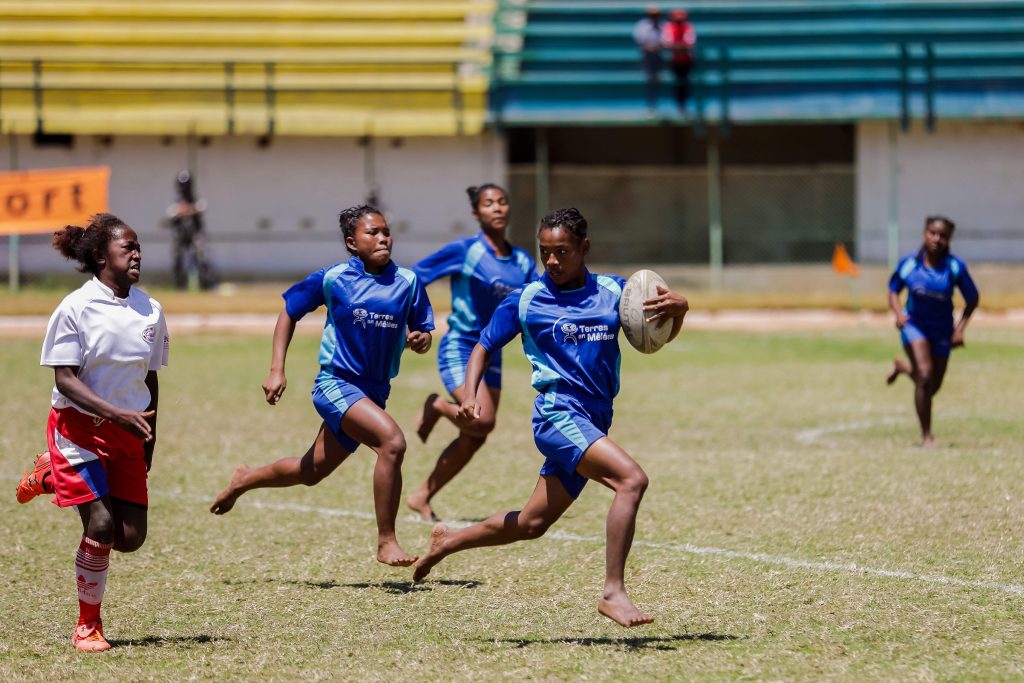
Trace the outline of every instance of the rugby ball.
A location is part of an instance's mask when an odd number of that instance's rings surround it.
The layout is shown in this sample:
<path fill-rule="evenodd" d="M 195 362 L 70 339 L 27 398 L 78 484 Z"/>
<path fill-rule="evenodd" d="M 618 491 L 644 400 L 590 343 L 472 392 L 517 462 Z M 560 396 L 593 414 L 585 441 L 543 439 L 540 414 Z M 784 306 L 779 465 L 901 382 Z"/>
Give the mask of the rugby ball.
<path fill-rule="evenodd" d="M 644 301 L 658 296 L 657 286 L 668 289 L 664 279 L 653 271 L 644 269 L 638 271 L 631 276 L 623 287 L 619 305 L 620 325 L 629 343 L 640 352 L 649 354 L 659 350 L 667 341 L 673 326 L 671 321 L 667 321 L 658 328 L 658 321 L 649 323 L 644 321 L 650 314 L 643 310 Z"/>

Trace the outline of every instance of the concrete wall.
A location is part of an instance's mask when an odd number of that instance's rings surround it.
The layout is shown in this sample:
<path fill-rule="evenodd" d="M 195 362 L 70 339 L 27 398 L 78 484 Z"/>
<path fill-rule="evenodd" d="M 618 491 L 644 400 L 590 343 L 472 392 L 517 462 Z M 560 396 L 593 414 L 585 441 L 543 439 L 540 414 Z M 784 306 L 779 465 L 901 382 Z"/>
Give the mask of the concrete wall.
<path fill-rule="evenodd" d="M 945 214 L 958 223 L 953 245 L 954 252 L 967 260 L 1024 262 L 1024 123 L 940 122 L 934 133 L 927 133 L 917 121 L 909 133 L 898 133 L 895 139 L 898 191 L 899 254 L 907 253 L 920 245 L 924 218 L 931 214 Z M 859 123 L 857 131 L 857 257 L 866 262 L 885 262 L 887 258 L 887 229 L 890 212 L 889 185 L 891 178 L 890 141 L 890 123 Z"/>
<path fill-rule="evenodd" d="M 476 232 L 464 188 L 487 180 L 505 184 L 506 166 L 502 139 L 490 134 L 476 137 L 383 139 L 374 141 L 372 163 L 368 163 L 366 146 L 351 138 L 280 138 L 262 149 L 252 137 L 212 138 L 206 146 L 179 138 L 117 137 L 108 143 L 92 136 L 77 136 L 72 148 L 34 146 L 30 137 L 0 140 L 0 169 L 11 168 L 14 156 L 20 169 L 99 165 L 111 166 L 110 210 L 137 229 L 144 244 L 146 273 L 162 273 L 170 270 L 170 233 L 162 227 L 166 209 L 174 198 L 173 177 L 193 159 L 198 194 L 208 200 L 207 225 L 215 265 L 223 274 L 242 273 L 293 276 L 347 258 L 337 225 L 338 210 L 367 200 L 369 167 L 373 171 L 381 204 L 395 233 L 395 260 L 405 265 L 455 237 Z M 20 252 L 23 274 L 70 273 L 70 267 L 49 245 L 48 235 L 23 236 Z M 0 273 L 7 270 L 9 241 L 0 238 Z"/>

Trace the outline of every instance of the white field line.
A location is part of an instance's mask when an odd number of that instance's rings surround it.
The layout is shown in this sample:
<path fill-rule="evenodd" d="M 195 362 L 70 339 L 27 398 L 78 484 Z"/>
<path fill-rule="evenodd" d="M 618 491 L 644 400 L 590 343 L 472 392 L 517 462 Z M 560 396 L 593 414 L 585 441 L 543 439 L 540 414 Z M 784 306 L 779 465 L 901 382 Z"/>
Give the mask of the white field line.
<path fill-rule="evenodd" d="M 635 540 L 633 546 L 691 555 L 719 557 L 813 571 L 883 577 L 970 589 L 984 589 L 1024 596 L 1024 585 L 1004 583 L 966 580 L 937 574 L 919 574 L 914 572 L 882 569 L 850 563 L 804 560 L 790 557 L 681 543 Z M 351 518 L 372 521 L 376 517 L 368 512 L 323 507 L 292 503 L 276 503 L 246 500 L 246 506 L 264 510 L 308 513 L 330 517 Z M 580 535 L 557 530 L 545 534 L 546 538 L 564 542 L 598 544 L 606 542 L 603 537 Z M 164 496 L 205 502 L 212 501 L 212 496 L 208 498 L 177 491 L 163 491 L 158 493 Z M 467 521 L 443 521 L 448 527 L 459 528 L 470 525 Z M 21 477 L 2 475 L 0 479 L 16 481 Z M 410 516 L 410 519 L 423 524 L 433 524 Z"/>
<path fill-rule="evenodd" d="M 635 540 L 633 546 L 691 555 L 714 556 L 813 571 L 883 577 L 973 589 L 985 589 L 1024 596 L 1024 585 L 968 580 L 934 574 L 921 574 L 905 571 L 881 569 L 850 563 L 804 560 L 790 557 L 681 543 Z M 261 509 L 311 513 L 333 517 L 343 517 L 373 520 L 375 516 L 371 513 L 290 503 L 247 502 L 247 505 Z M 595 536 L 585 536 L 557 530 L 546 533 L 545 537 L 553 540 L 575 543 L 604 544 L 605 538 Z M 467 522 L 446 520 L 442 522 L 452 528 L 463 528 L 471 524 Z M 410 516 L 408 519 L 424 524 L 434 524 Z"/>
<path fill-rule="evenodd" d="M 882 417 L 872 419 L 801 430 L 795 434 L 795 439 L 801 443 L 810 444 L 815 444 L 820 442 L 822 438 L 828 435 L 833 434 L 890 424 L 894 424 L 904 421 L 893 417 Z"/>

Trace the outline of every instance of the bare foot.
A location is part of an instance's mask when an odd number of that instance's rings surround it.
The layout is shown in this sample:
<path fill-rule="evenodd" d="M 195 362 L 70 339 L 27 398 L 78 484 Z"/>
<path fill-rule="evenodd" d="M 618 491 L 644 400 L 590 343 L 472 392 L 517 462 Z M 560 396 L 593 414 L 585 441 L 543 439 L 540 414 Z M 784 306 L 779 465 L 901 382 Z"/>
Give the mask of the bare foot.
<path fill-rule="evenodd" d="M 421 441 L 425 443 L 441 415 L 434 405 L 435 401 L 439 398 L 438 394 L 432 393 L 425 400 L 420 414 L 417 421 L 416 432 Z"/>
<path fill-rule="evenodd" d="M 382 563 L 391 566 L 411 566 L 418 558 L 418 556 L 410 555 L 401 548 L 396 539 L 383 540 L 378 542 L 377 560 Z"/>
<path fill-rule="evenodd" d="M 936 443 L 933 436 L 929 434 L 922 438 L 921 447 L 924 448 L 933 448 L 938 447 Z"/>
<path fill-rule="evenodd" d="M 419 515 L 422 521 L 435 522 L 440 520 L 433 511 L 428 501 L 426 492 L 421 488 L 407 498 L 407 506 Z"/>
<path fill-rule="evenodd" d="M 233 507 L 238 497 L 245 491 L 241 489 L 242 482 L 251 469 L 246 464 L 239 464 L 234 471 L 228 485 L 216 498 L 210 508 L 210 512 L 218 515 L 222 515 L 230 511 Z"/>
<path fill-rule="evenodd" d="M 635 606 L 624 592 L 619 592 L 602 597 L 598 603 L 598 612 L 624 627 L 632 627 L 653 622 L 654 618 L 642 612 Z"/>
<path fill-rule="evenodd" d="M 893 369 L 887 377 L 886 380 L 887 385 L 892 385 L 896 380 L 901 372 L 900 364 L 898 359 L 894 361 Z"/>
<path fill-rule="evenodd" d="M 449 534 L 449 530 L 444 524 L 438 524 L 433 527 L 430 539 L 430 545 L 427 552 L 416 564 L 413 576 L 414 581 L 420 581 L 428 575 L 433 566 L 442 560 L 446 556 L 444 545 L 448 538 Z"/>

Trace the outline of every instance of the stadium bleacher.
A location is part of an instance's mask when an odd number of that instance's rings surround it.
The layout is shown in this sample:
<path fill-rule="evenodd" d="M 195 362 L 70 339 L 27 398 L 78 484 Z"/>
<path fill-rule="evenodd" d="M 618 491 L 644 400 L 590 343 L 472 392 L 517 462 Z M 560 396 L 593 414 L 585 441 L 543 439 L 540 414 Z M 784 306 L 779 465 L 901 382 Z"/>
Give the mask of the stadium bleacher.
<path fill-rule="evenodd" d="M 450 135 L 478 133 L 484 126 L 493 29 L 493 0 L 450 0 L 430 3 L 413 0 L 303 0 L 285 3 L 274 0 L 103 0 L 0 0 L 0 133 L 19 133 L 324 135 Z"/>
<path fill-rule="evenodd" d="M 844 121 L 921 118 L 931 125 L 937 117 L 960 119 L 997 119 L 1024 116 L 1024 2 L 1017 0 L 850 0 L 694 0 L 661 4 L 663 9 L 686 8 L 699 36 L 697 62 L 693 75 L 694 97 L 688 116 L 697 122 L 743 122 Z M 642 14 L 649 1 L 534 0 L 527 3 L 501 3 L 498 10 L 492 107 L 495 121 L 501 125 L 616 124 L 679 118 L 670 96 L 672 77 L 667 67 L 663 78 L 664 92 L 655 117 L 649 116 L 644 99 L 644 78 L 630 32 Z"/>

